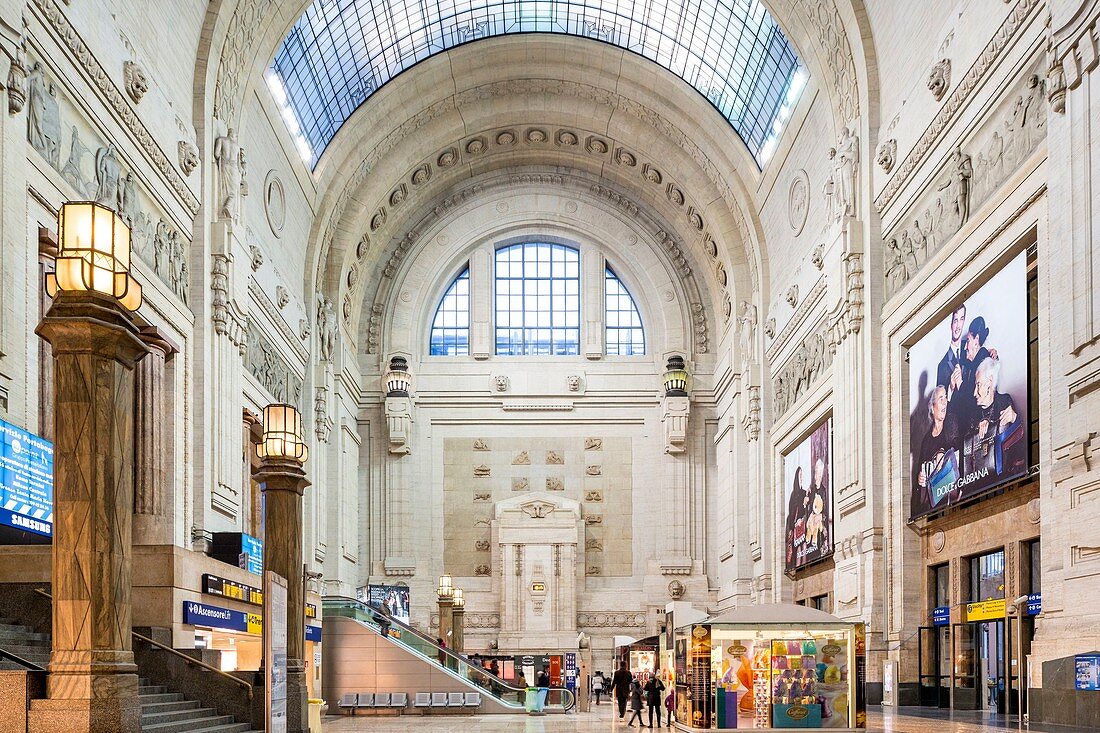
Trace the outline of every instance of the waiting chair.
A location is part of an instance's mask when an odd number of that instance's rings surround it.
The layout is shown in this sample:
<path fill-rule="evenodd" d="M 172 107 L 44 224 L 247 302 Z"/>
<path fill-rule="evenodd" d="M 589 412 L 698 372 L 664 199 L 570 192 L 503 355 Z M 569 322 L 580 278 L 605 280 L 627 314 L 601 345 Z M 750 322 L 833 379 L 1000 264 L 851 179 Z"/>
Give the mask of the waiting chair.
<path fill-rule="evenodd" d="M 447 707 L 463 707 L 465 703 L 465 697 L 463 692 L 450 692 L 448 695 Z"/>
<path fill-rule="evenodd" d="M 371 709 L 374 705 L 374 693 L 360 692 L 358 695 L 358 701 L 356 705 L 356 709 Z"/>
<path fill-rule="evenodd" d="M 481 701 L 481 693 L 477 692 L 467 692 L 465 695 L 465 700 L 464 707 L 480 707 Z"/>
<path fill-rule="evenodd" d="M 403 709 L 407 707 L 408 701 L 408 695 L 404 692 L 398 692 L 392 694 L 390 705 L 391 708 L 398 708 Z"/>
<path fill-rule="evenodd" d="M 447 707 L 448 703 L 448 693 L 444 692 L 431 692 L 431 707 Z"/>
<path fill-rule="evenodd" d="M 374 697 L 374 708 L 386 708 L 390 706 L 391 693 L 376 693 Z"/>
<path fill-rule="evenodd" d="M 342 710 L 350 710 L 352 715 L 354 715 L 357 704 L 357 693 L 345 693 L 340 699 L 338 703 L 338 708 Z"/>
<path fill-rule="evenodd" d="M 416 692 L 414 700 L 413 708 L 426 708 L 431 707 L 432 702 L 431 697 L 431 693 L 427 692 Z"/>

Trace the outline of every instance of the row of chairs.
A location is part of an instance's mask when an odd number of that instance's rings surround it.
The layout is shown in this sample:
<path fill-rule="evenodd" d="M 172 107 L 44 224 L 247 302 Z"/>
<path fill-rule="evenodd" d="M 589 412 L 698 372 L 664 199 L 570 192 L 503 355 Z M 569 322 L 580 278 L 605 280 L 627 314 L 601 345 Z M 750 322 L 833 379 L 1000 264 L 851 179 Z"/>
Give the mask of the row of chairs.
<path fill-rule="evenodd" d="M 362 692 L 358 693 L 344 693 L 337 706 L 342 710 L 350 710 L 353 715 L 357 709 L 405 709 L 408 704 L 408 694 L 403 692 L 389 693 L 375 693 Z"/>
<path fill-rule="evenodd" d="M 431 692 L 418 692 L 415 697 L 414 708 L 459 708 L 463 707 L 474 708 L 481 707 L 481 692 Z"/>

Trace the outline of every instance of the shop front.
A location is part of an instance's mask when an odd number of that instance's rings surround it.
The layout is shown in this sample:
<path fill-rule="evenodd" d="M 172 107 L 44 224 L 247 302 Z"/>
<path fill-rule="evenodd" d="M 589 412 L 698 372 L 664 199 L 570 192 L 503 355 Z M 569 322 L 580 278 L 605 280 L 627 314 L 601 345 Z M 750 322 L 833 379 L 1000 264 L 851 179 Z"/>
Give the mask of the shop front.
<path fill-rule="evenodd" d="M 675 686 L 675 722 L 680 730 L 719 730 L 793 728 L 865 729 L 866 723 L 864 695 L 865 645 L 863 624 L 852 624 L 816 609 L 794 605 L 778 604 L 743 607 L 696 624 L 678 627 L 674 631 Z"/>

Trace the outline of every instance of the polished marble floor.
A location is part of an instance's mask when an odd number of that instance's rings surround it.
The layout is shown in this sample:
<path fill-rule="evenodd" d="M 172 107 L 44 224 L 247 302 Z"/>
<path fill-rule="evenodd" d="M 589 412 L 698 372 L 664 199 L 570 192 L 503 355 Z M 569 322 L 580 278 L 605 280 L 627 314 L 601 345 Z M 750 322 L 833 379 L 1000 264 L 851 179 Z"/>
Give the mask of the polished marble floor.
<path fill-rule="evenodd" d="M 629 728 L 612 713 L 612 708 L 605 703 L 589 713 L 540 717 L 514 716 L 424 716 L 413 714 L 397 717 L 327 717 L 323 727 L 324 733 L 364 732 L 381 733 L 534 733 L 624 733 L 638 729 Z M 874 708 L 869 713 L 868 730 L 886 733 L 970 733 L 1020 731 L 1035 733 L 1083 733 L 1085 729 L 1062 726 L 1020 726 L 1015 720 L 972 712 L 955 712 L 909 708 L 900 713 Z"/>

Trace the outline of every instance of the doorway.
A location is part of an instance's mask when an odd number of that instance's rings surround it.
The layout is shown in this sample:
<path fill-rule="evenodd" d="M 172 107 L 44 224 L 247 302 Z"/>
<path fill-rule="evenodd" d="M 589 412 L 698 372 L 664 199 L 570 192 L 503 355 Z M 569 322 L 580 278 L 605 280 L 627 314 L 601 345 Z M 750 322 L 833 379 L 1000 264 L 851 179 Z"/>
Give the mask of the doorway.
<path fill-rule="evenodd" d="M 1006 708 L 1005 651 L 1005 620 L 979 622 L 974 624 L 974 633 L 977 649 L 977 669 L 979 689 L 979 709 L 989 712 L 1004 713 Z"/>

